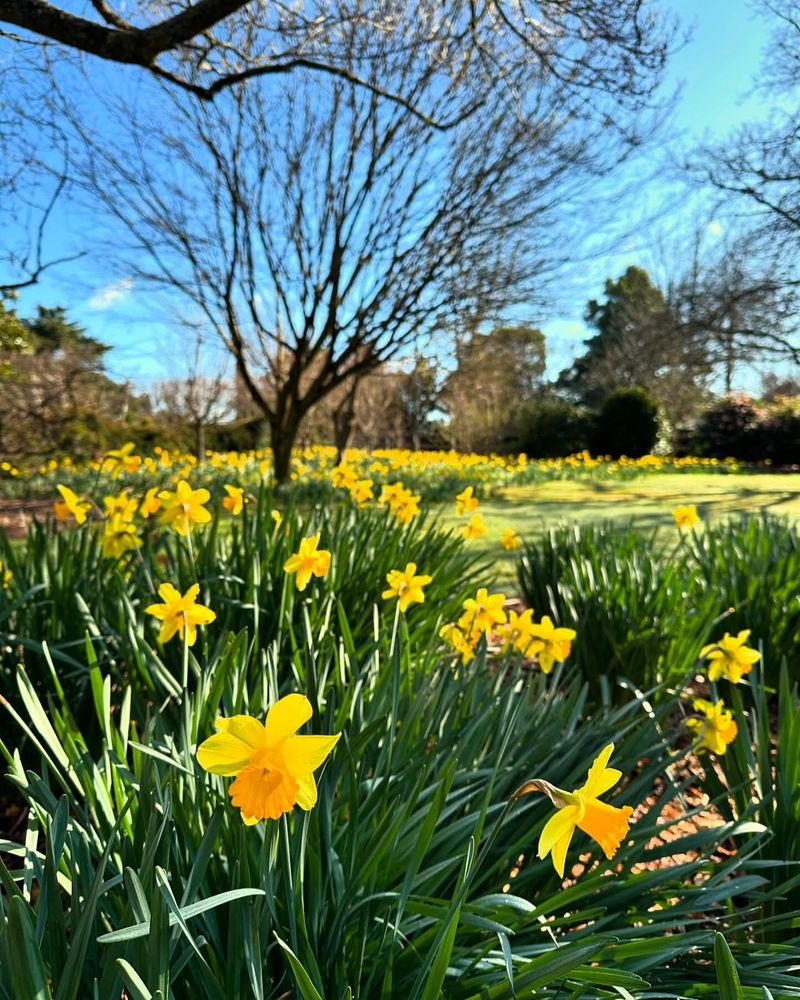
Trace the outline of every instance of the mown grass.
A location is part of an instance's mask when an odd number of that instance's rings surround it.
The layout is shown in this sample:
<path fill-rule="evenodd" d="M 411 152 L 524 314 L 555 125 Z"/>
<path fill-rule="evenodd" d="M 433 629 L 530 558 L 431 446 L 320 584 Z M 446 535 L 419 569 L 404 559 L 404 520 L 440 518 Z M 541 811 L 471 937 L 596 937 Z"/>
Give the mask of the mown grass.
<path fill-rule="evenodd" d="M 515 579 L 515 555 L 503 550 L 498 538 L 505 527 L 513 527 L 524 539 L 538 537 L 551 528 L 561 524 L 611 522 L 623 527 L 631 524 L 637 531 L 649 535 L 654 534 L 658 546 L 671 544 L 677 536 L 670 511 L 680 503 L 695 503 L 704 522 L 714 524 L 745 514 L 764 511 L 800 521 L 800 474 L 757 473 L 747 474 L 668 473 L 650 474 L 629 480 L 590 479 L 586 477 L 499 489 L 479 504 L 488 531 L 483 538 L 469 543 L 473 550 L 491 559 L 497 585 L 512 586 Z M 443 526 L 462 528 L 467 518 L 456 518 L 452 502 L 438 505 Z"/>

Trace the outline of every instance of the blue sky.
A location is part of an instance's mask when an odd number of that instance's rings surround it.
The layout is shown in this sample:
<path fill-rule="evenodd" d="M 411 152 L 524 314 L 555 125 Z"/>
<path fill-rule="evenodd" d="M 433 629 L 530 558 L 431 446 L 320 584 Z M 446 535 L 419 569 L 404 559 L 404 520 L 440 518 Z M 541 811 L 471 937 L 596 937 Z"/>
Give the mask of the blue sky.
<path fill-rule="evenodd" d="M 692 37 L 672 59 L 666 82 L 669 92 L 680 86 L 682 93 L 669 126 L 667 147 L 649 152 L 647 159 L 628 166 L 632 182 L 654 169 L 657 157 L 676 157 L 705 138 L 722 138 L 739 124 L 763 114 L 762 100 L 753 91 L 754 78 L 773 27 L 744 0 L 657 0 L 658 5 L 673 10 Z M 77 262 L 46 273 L 38 286 L 21 294 L 18 308 L 23 315 L 33 312 L 37 304 L 67 306 L 71 317 L 85 325 L 93 336 L 112 345 L 108 364 L 113 376 L 144 384 L 152 380 L 181 374 L 186 342 L 171 321 L 177 304 L 135 285 L 130 279 L 111 270 L 106 261 L 88 255 Z M 619 274 L 632 262 L 654 267 L 657 246 L 666 233 L 689 229 L 701 217 L 712 222 L 709 239 L 718 238 L 725 229 L 725 219 L 710 216 L 711 207 L 678 195 L 678 208 L 659 218 L 656 224 L 625 244 L 624 249 L 589 262 L 567 278 L 567 292 L 548 315 L 525 316 L 543 327 L 548 337 L 549 371 L 554 375 L 572 359 L 588 332 L 580 320 L 587 298 L 601 295 L 604 278 Z M 54 216 L 50 236 L 53 253 L 60 253 L 62 247 L 80 246 L 90 233 L 92 223 L 81 210 L 66 205 Z M 645 198 L 651 206 L 676 195 L 675 185 L 660 181 L 649 184 Z"/>

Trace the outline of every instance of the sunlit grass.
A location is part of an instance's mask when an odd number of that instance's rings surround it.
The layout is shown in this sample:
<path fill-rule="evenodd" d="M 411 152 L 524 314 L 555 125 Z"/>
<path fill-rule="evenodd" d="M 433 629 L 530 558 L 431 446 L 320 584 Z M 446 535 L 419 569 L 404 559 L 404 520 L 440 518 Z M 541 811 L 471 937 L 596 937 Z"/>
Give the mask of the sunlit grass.
<path fill-rule="evenodd" d="M 469 544 L 477 551 L 491 558 L 497 584 L 509 585 L 515 578 L 515 555 L 504 550 L 499 542 L 500 533 L 510 525 L 524 538 L 534 537 L 559 524 L 577 522 L 583 524 L 609 521 L 649 533 L 656 532 L 657 541 L 663 545 L 676 537 L 671 510 L 681 502 L 695 503 L 704 522 L 715 523 L 743 514 L 764 511 L 796 519 L 800 518 L 800 474 L 767 473 L 726 475 L 697 473 L 691 475 L 673 474 L 651 474 L 630 480 L 587 479 L 561 480 L 501 489 L 479 504 L 487 529 L 486 536 Z M 453 503 L 443 503 L 439 505 L 444 526 L 460 529 L 467 518 L 456 518 Z"/>

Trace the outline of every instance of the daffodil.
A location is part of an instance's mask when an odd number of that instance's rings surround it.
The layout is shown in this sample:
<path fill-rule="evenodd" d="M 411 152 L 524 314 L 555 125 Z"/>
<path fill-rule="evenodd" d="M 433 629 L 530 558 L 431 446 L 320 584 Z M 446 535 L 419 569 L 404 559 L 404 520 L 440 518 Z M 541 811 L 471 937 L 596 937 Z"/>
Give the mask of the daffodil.
<path fill-rule="evenodd" d="M 533 637 L 534 624 L 532 618 L 533 613 L 532 609 L 527 609 L 520 613 L 511 610 L 508 614 L 508 621 L 497 626 L 497 632 L 502 642 L 502 651 L 506 652 L 510 649 L 526 654 L 532 655 L 541 647 L 541 643 L 531 648 L 535 641 Z"/>
<path fill-rule="evenodd" d="M 158 512 L 161 506 L 161 502 L 157 495 L 159 491 L 159 487 L 153 487 L 148 489 L 140 505 L 139 512 L 142 517 L 147 518 Z"/>
<path fill-rule="evenodd" d="M 455 497 L 456 516 L 460 517 L 465 513 L 473 513 L 477 508 L 479 503 L 478 498 L 474 496 L 474 491 L 472 486 L 468 486 L 460 493 Z"/>
<path fill-rule="evenodd" d="M 475 648 L 482 632 L 475 630 L 470 632 L 462 630 L 460 626 L 454 623 L 448 623 L 441 627 L 439 635 L 453 651 L 460 655 L 462 664 L 466 665 L 475 657 Z"/>
<path fill-rule="evenodd" d="M 241 513 L 244 503 L 244 489 L 226 484 L 224 486 L 227 496 L 222 499 L 222 507 L 231 514 L 235 516 Z"/>
<path fill-rule="evenodd" d="M 737 736 L 737 725 L 731 712 L 725 709 L 722 699 L 715 703 L 699 698 L 693 700 L 693 708 L 702 715 L 698 718 L 687 718 L 685 724 L 699 739 L 698 750 L 707 749 L 719 755 L 724 755 L 728 746 Z"/>
<path fill-rule="evenodd" d="M 477 592 L 476 597 L 466 599 L 462 605 L 464 612 L 458 622 L 459 627 L 467 634 L 475 630 L 481 633 L 489 632 L 494 626 L 504 624 L 507 619 L 506 614 L 503 609 L 506 599 L 505 595 L 501 593 L 489 595 L 487 588 L 480 588 Z"/>
<path fill-rule="evenodd" d="M 563 879 L 567 850 L 577 827 L 598 843 L 610 861 L 629 832 L 629 821 L 634 809 L 630 806 L 616 807 L 599 800 L 599 796 L 617 784 L 622 775 L 620 770 L 606 766 L 615 747 L 609 743 L 591 764 L 585 784 L 569 793 L 541 779 L 531 779 L 514 793 L 514 798 L 533 792 L 541 792 L 547 795 L 558 811 L 546 822 L 539 839 L 538 856 L 542 860 L 550 854 L 556 871 Z"/>
<path fill-rule="evenodd" d="M 142 463 L 141 457 L 133 454 L 135 446 L 133 442 L 128 442 L 120 448 L 109 451 L 101 463 L 103 470 L 115 478 L 125 471 L 130 473 L 136 471 Z"/>
<path fill-rule="evenodd" d="M 142 541 L 138 535 L 134 524 L 119 513 L 114 513 L 104 525 L 101 541 L 101 547 L 104 557 L 118 559 L 127 552 L 134 550 L 142 545 Z"/>
<path fill-rule="evenodd" d="M 244 824 L 252 825 L 264 819 L 277 819 L 296 805 L 308 811 L 317 803 L 317 788 L 313 772 L 321 766 L 338 742 L 340 735 L 298 735 L 298 729 L 312 717 L 312 708 L 308 698 L 299 694 L 289 694 L 270 706 L 265 723 L 244 714 L 216 720 L 217 733 L 205 740 L 197 749 L 197 760 L 207 772 L 227 777 L 235 777 L 228 790 L 233 806 L 240 809 Z"/>
<path fill-rule="evenodd" d="M 283 517 L 281 513 L 278 509 L 271 509 L 271 517 L 275 525 L 275 529 L 279 528 L 283 520 Z"/>
<path fill-rule="evenodd" d="M 567 659 L 571 651 L 571 644 L 577 635 L 573 629 L 555 626 L 549 616 L 544 615 L 540 622 L 533 625 L 530 630 L 530 634 L 536 656 L 540 667 L 545 674 L 549 674 L 552 670 L 555 662 L 562 662 Z"/>
<path fill-rule="evenodd" d="M 410 490 L 405 489 L 391 509 L 396 519 L 403 525 L 408 525 L 419 512 L 420 496 L 413 494 Z"/>
<path fill-rule="evenodd" d="M 296 586 L 299 591 L 304 591 L 308 585 L 312 575 L 322 579 L 330 569 L 331 559 L 331 553 L 326 550 L 319 550 L 320 532 L 315 535 L 301 539 L 299 551 L 288 558 L 284 565 L 284 571 L 291 574 L 296 574 Z"/>
<path fill-rule="evenodd" d="M 417 575 L 417 564 L 412 562 L 407 564 L 405 570 L 391 570 L 386 576 L 388 587 L 382 594 L 382 598 L 386 600 L 398 598 L 400 612 L 405 613 L 411 603 L 423 603 L 425 599 L 423 588 L 432 581 L 432 577 L 425 575 Z"/>
<path fill-rule="evenodd" d="M 159 520 L 160 524 L 171 526 L 179 535 L 187 536 L 196 525 L 207 523 L 211 520 L 211 515 L 204 505 L 210 500 L 210 492 L 204 488 L 193 490 L 187 481 L 182 479 L 177 484 L 175 491 L 162 490 L 158 495 L 162 508 Z"/>
<path fill-rule="evenodd" d="M 195 643 L 197 635 L 197 626 L 211 624 L 217 617 L 211 609 L 196 603 L 200 588 L 198 584 L 193 584 L 183 596 L 171 583 L 163 583 L 159 588 L 158 593 L 164 603 L 150 605 L 144 610 L 162 622 L 158 638 L 162 644 L 168 641 L 177 633 L 182 640 L 186 630 L 187 644 L 191 646 Z"/>
<path fill-rule="evenodd" d="M 368 501 L 373 499 L 374 495 L 373 490 L 373 483 L 371 479 L 359 479 L 352 484 L 349 489 L 352 500 L 357 503 L 359 507 L 363 507 Z"/>
<path fill-rule="evenodd" d="M 517 532 L 512 529 L 511 527 L 504 529 L 500 536 L 500 542 L 503 548 L 508 551 L 512 551 L 517 549 L 522 545 L 522 540 Z"/>
<path fill-rule="evenodd" d="M 469 522 L 462 528 L 462 533 L 465 538 L 472 540 L 482 537 L 486 532 L 486 526 L 480 513 L 476 513 L 471 517 Z"/>
<path fill-rule="evenodd" d="M 0 583 L 3 589 L 10 589 L 13 578 L 13 572 L 9 569 L 0 561 Z"/>
<path fill-rule="evenodd" d="M 54 502 L 54 510 L 56 517 L 60 522 L 73 517 L 79 526 L 85 523 L 92 504 L 87 500 L 80 498 L 69 488 L 59 483 L 57 488 L 63 500 Z"/>
<path fill-rule="evenodd" d="M 103 498 L 104 510 L 106 517 L 110 519 L 115 517 L 119 517 L 124 521 L 130 521 L 135 515 L 138 504 L 136 498 L 131 498 L 127 489 L 116 495 L 111 495 Z"/>
<path fill-rule="evenodd" d="M 677 526 L 681 528 L 694 526 L 701 523 L 701 519 L 694 504 L 689 505 L 680 505 L 671 512 Z"/>
<path fill-rule="evenodd" d="M 745 644 L 752 630 L 741 630 L 735 638 L 726 632 L 720 641 L 707 645 L 701 649 L 700 656 L 709 660 L 708 673 L 709 680 L 714 681 L 724 677 L 733 683 L 738 683 L 744 675 L 750 672 L 754 663 L 760 659 L 760 653 L 754 649 L 747 647 Z"/>

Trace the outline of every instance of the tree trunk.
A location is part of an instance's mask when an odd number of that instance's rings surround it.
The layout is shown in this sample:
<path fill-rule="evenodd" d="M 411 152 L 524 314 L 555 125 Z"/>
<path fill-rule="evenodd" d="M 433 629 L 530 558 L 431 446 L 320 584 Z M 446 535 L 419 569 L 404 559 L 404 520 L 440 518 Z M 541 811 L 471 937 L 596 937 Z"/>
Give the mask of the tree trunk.
<path fill-rule="evenodd" d="M 359 379 L 355 377 L 341 406 L 335 412 L 333 417 L 334 431 L 334 443 L 337 449 L 337 464 L 341 463 L 351 435 L 353 426 L 356 397 Z"/>
<path fill-rule="evenodd" d="M 273 456 L 273 473 L 275 482 L 278 486 L 288 481 L 290 477 L 292 451 L 300 428 L 301 418 L 288 414 L 280 414 L 271 423 L 271 445 Z"/>
<path fill-rule="evenodd" d="M 195 429 L 195 445 L 198 462 L 202 462 L 205 457 L 205 424 L 201 421 L 196 424 Z"/>

